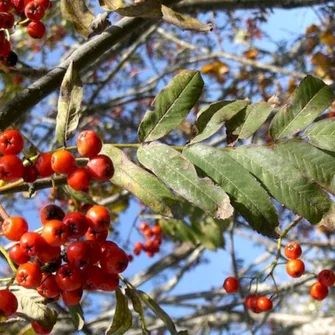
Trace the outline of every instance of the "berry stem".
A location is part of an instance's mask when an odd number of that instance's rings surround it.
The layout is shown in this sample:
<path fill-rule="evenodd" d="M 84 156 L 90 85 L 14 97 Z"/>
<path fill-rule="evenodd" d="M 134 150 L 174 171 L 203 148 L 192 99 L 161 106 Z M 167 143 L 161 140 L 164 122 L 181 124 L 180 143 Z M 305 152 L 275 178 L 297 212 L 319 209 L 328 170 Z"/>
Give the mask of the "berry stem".
<path fill-rule="evenodd" d="M 5 258 L 10 267 L 13 272 L 16 272 L 17 270 L 16 266 L 15 265 L 10 258 L 9 255 L 3 246 L 0 245 L 0 251 Z"/>
<path fill-rule="evenodd" d="M 2 205 L 0 205 L 0 215 L 4 221 L 5 220 L 10 216 L 8 214 Z"/>

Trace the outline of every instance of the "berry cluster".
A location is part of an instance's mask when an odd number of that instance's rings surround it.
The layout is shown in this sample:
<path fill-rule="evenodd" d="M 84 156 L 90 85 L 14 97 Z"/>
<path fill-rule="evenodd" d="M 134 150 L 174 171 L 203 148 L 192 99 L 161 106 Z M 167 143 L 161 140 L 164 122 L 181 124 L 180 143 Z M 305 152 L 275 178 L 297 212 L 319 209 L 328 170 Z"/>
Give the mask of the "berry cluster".
<path fill-rule="evenodd" d="M 9 38 L 11 30 L 18 24 L 27 24 L 27 32 L 32 38 L 41 39 L 45 34 L 46 30 L 45 26 L 41 21 L 45 14 L 45 13 L 51 6 L 50 0 L 0 0 L 0 59 L 5 66 L 15 66 L 17 61 L 17 56 L 11 49 L 11 44 Z M 18 16 L 18 20 L 14 19 L 16 14 Z"/>
<path fill-rule="evenodd" d="M 286 270 L 288 274 L 292 277 L 296 278 L 301 277 L 305 270 L 304 262 L 298 258 L 302 255 L 302 250 L 300 245 L 298 242 L 292 241 L 286 245 L 284 251 L 285 255 L 289 260 L 286 265 Z M 325 269 L 318 273 L 317 278 L 318 280 L 311 285 L 310 290 L 310 296 L 314 299 L 319 301 L 323 300 L 327 297 L 329 292 L 328 287 L 334 286 L 335 280 L 335 275 L 333 271 L 328 269 Z"/>
<path fill-rule="evenodd" d="M 139 229 L 143 236 L 146 240 L 145 243 L 137 242 L 134 247 L 133 253 L 137 256 L 143 251 L 145 251 L 148 257 L 152 257 L 157 253 L 160 251 L 160 246 L 162 242 L 162 231 L 161 227 L 157 224 L 150 228 L 149 223 L 143 221 L 140 225 Z"/>
<path fill-rule="evenodd" d="M 43 227 L 41 233 L 30 231 L 26 220 L 22 217 L 15 216 L 6 218 L 2 225 L 2 233 L 7 239 L 18 242 L 12 246 L 9 252 L 9 257 L 18 267 L 15 278 L 17 283 L 23 287 L 30 289 L 36 289 L 41 296 L 55 302 L 61 297 L 65 304 L 71 306 L 79 303 L 84 290 L 91 291 L 99 290 L 108 291 L 114 291 L 119 285 L 118 273 L 124 272 L 128 265 L 128 255 L 116 243 L 106 240 L 110 223 L 110 213 L 105 207 L 98 205 L 92 206 L 85 214 L 78 211 L 65 214 L 61 208 L 55 205 L 48 205 L 41 210 L 40 219 Z M 0 291 L 0 314 L 8 316 L 16 312 L 15 304 L 16 298 L 9 290 Z M 7 302 L 3 301 L 1 294 L 10 296 Z M 35 327 L 41 326 L 35 322 L 34 330 L 38 333 Z"/>
<path fill-rule="evenodd" d="M 0 136 L 0 152 L 5 155 L 0 158 L 0 180 L 7 182 L 13 182 L 21 178 L 26 182 L 35 182 L 38 177 L 49 177 L 55 173 L 67 175 L 67 182 L 73 189 L 85 191 L 88 187 L 91 179 L 102 181 L 110 180 L 114 173 L 114 167 L 112 161 L 108 156 L 100 154 L 102 143 L 101 139 L 92 131 L 84 131 L 80 133 L 77 139 L 77 148 L 80 155 L 89 158 L 89 160 L 86 167 L 77 167 L 74 155 L 69 151 L 64 149 L 58 150 L 52 153 L 40 153 L 34 164 L 28 159 L 28 165 L 24 166 L 23 162 L 17 155 L 22 151 L 24 144 L 23 138 L 19 131 L 11 129 L 3 132 Z"/>

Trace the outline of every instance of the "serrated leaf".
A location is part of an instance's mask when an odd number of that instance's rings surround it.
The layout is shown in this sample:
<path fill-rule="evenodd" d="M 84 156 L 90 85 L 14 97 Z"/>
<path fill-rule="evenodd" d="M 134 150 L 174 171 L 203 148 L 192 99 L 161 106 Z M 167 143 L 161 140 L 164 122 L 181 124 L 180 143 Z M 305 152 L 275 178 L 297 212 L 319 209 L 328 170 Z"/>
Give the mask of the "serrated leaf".
<path fill-rule="evenodd" d="M 81 307 L 80 304 L 73 306 L 68 306 L 68 309 L 70 313 L 75 329 L 79 331 L 84 327 L 85 323 L 82 307 Z"/>
<path fill-rule="evenodd" d="M 164 136 L 179 125 L 186 117 L 199 98 L 201 94 L 204 84 L 199 71 L 183 70 L 173 78 L 171 82 L 162 90 L 158 94 L 153 102 L 154 110 L 146 113 L 139 127 L 138 136 L 141 141 L 152 141 L 160 138 Z"/>
<path fill-rule="evenodd" d="M 190 202 L 202 209 L 207 213 L 221 219 L 225 219 L 231 216 L 233 211 L 229 198 L 225 192 L 219 187 L 215 185 L 208 179 L 203 179 L 198 177 L 195 168 L 188 159 L 178 152 L 167 145 L 156 142 L 152 142 L 139 148 L 137 152 L 137 157 L 141 164 L 151 171 L 176 192 Z"/>
<path fill-rule="evenodd" d="M 260 180 L 270 193 L 280 204 L 284 205 L 295 213 L 301 215 L 313 224 L 317 223 L 321 220 L 323 215 L 330 209 L 332 203 L 325 192 L 321 190 L 314 184 L 309 181 L 307 177 L 303 176 L 300 171 L 291 164 L 282 158 L 276 153 L 264 147 L 258 146 L 244 146 L 227 153 L 236 161 L 251 172 L 254 176 Z"/>
<path fill-rule="evenodd" d="M 113 11 L 114 11 L 120 8 L 125 7 L 123 0 L 99 0 L 99 3 L 102 8 L 106 10 Z"/>
<path fill-rule="evenodd" d="M 290 105 L 282 108 L 275 116 L 270 126 L 270 134 L 273 139 L 277 139 L 293 135 L 306 127 L 327 108 L 331 104 L 335 97 L 330 87 L 329 87 L 321 80 L 315 77 L 308 75 L 303 80 L 293 94 L 292 101 Z"/>
<path fill-rule="evenodd" d="M 183 153 L 191 162 L 203 171 L 220 186 L 229 196 L 233 205 L 245 219 L 255 230 L 264 235 L 275 236 L 275 229 L 278 224 L 278 217 L 275 209 L 268 194 L 252 175 L 229 155 L 215 148 L 201 144 L 195 144 L 185 149 Z"/>
<path fill-rule="evenodd" d="M 132 314 L 128 306 L 128 300 L 126 296 L 124 295 L 120 289 L 116 289 L 116 308 L 114 316 L 112 325 L 106 330 L 105 334 L 108 335 L 123 335 L 127 330 L 131 328 L 132 324 Z"/>
<path fill-rule="evenodd" d="M 44 299 L 39 296 L 36 291 L 25 289 L 21 287 L 13 292 L 16 296 L 18 301 L 18 305 L 17 314 L 22 315 L 30 320 L 35 320 L 39 323 L 47 328 L 51 329 L 57 321 L 57 312 L 49 307 L 45 304 Z"/>
<path fill-rule="evenodd" d="M 61 85 L 59 98 L 58 103 L 58 111 L 56 121 L 56 139 L 59 144 L 66 146 L 67 140 L 73 136 L 77 129 L 79 123 L 80 113 L 81 104 L 83 96 L 83 88 L 82 83 L 79 76 L 79 73 L 75 66 L 73 62 L 71 62 L 66 72 Z"/>
<path fill-rule="evenodd" d="M 128 286 L 125 290 L 126 294 L 130 299 L 132 302 L 133 307 L 135 311 L 139 316 L 141 324 L 142 334 L 145 335 L 150 335 L 151 333 L 147 328 L 142 303 L 140 299 L 136 290 L 131 287 Z"/>
<path fill-rule="evenodd" d="M 90 204 L 94 205 L 97 204 L 88 193 L 80 191 L 75 190 L 69 186 L 68 185 L 64 185 L 63 188 L 65 192 L 66 193 L 72 198 L 73 198 L 85 204 Z"/>
<path fill-rule="evenodd" d="M 174 324 L 172 320 L 166 312 L 148 295 L 142 291 L 138 290 L 137 291 L 138 295 L 144 304 L 154 312 L 156 316 L 162 320 L 166 326 L 167 330 L 169 331 L 171 335 L 177 335 L 178 333 Z"/>
<path fill-rule="evenodd" d="M 307 177 L 312 181 L 318 184 L 331 193 L 335 195 L 335 158 L 325 152 L 318 149 L 304 141 L 298 140 L 288 140 L 290 141 L 281 142 L 274 146 L 274 151 L 297 168 Z"/>
<path fill-rule="evenodd" d="M 79 34 L 85 38 L 89 36 L 91 32 L 90 25 L 94 17 L 90 10 L 88 8 L 85 0 L 61 0 L 61 11 L 62 15 L 66 20 L 71 21 L 74 25 L 75 29 Z"/>
<path fill-rule="evenodd" d="M 134 17 L 139 17 L 153 19 L 159 19 L 163 16 L 161 8 L 161 2 L 158 0 L 141 0 L 143 1 L 138 1 L 131 5 L 123 7 L 120 7 L 115 11 L 119 14 L 123 16 Z"/>
<path fill-rule="evenodd" d="M 239 132 L 238 139 L 246 139 L 253 135 L 263 124 L 266 120 L 270 114 L 273 108 L 270 104 L 262 101 L 262 102 L 257 103 L 247 106 L 246 111 L 246 116 L 243 124 Z"/>
<path fill-rule="evenodd" d="M 111 158 L 113 162 L 115 170 L 113 178 L 111 180 L 114 184 L 129 191 L 142 201 L 146 205 L 154 211 L 165 216 L 173 216 L 173 214 L 178 214 L 178 201 L 170 190 L 154 176 L 140 167 L 131 162 L 125 154 L 120 150 L 111 145 L 105 144 L 103 148 L 102 152 Z"/>
<path fill-rule="evenodd" d="M 303 137 L 308 139 L 309 142 L 315 146 L 319 147 L 319 148 L 331 151 L 335 151 L 335 122 L 334 118 L 329 120 L 323 120 L 315 123 L 304 132 Z"/>
<path fill-rule="evenodd" d="M 190 142 L 192 143 L 197 143 L 202 141 L 208 138 L 214 134 L 221 129 L 225 122 L 229 120 L 242 110 L 247 106 L 249 102 L 245 100 L 239 100 L 235 101 L 219 101 L 211 104 L 203 108 L 199 113 L 197 117 L 196 123 L 196 127 L 198 135 Z"/>
<path fill-rule="evenodd" d="M 200 32 L 208 32 L 213 30 L 213 26 L 209 23 L 205 24 L 194 18 L 185 15 L 178 12 L 176 12 L 170 8 L 164 5 L 162 5 L 163 20 L 176 26 L 184 30 L 192 30 Z"/>

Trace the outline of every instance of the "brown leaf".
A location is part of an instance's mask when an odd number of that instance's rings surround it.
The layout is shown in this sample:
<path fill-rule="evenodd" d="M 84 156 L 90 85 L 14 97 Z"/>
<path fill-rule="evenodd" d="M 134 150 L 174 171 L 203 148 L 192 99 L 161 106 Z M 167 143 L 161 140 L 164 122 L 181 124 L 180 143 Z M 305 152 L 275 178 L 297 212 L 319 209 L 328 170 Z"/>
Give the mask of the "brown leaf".
<path fill-rule="evenodd" d="M 161 8 L 163 15 L 163 20 L 172 24 L 184 30 L 192 30 L 202 32 L 208 32 L 213 30 L 213 28 L 212 24 L 205 24 L 192 17 L 186 16 L 180 13 L 176 12 L 170 8 L 169 8 L 162 4 Z"/>
<path fill-rule="evenodd" d="M 143 0 L 135 3 L 129 6 L 124 7 L 120 7 L 116 12 L 121 15 L 123 16 L 136 17 L 148 18 L 153 19 L 159 19 L 163 16 L 161 8 L 161 4 L 160 0 Z"/>
<path fill-rule="evenodd" d="M 88 8 L 84 0 L 61 0 L 61 11 L 63 16 L 66 20 L 71 21 L 74 25 L 76 31 L 82 36 L 86 38 L 89 36 L 92 31 L 90 27 L 91 23 L 94 18 L 93 14 L 91 12 Z"/>
<path fill-rule="evenodd" d="M 102 8 L 109 11 L 115 11 L 120 8 L 125 7 L 123 0 L 99 0 L 99 3 Z"/>

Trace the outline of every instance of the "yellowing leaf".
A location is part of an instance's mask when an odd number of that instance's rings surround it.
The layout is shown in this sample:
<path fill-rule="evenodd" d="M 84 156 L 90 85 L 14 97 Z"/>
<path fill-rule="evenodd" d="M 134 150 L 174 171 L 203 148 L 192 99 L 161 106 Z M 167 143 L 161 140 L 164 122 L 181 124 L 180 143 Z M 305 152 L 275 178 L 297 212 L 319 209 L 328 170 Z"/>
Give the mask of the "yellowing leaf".
<path fill-rule="evenodd" d="M 319 36 L 321 42 L 326 45 L 330 47 L 334 47 L 335 45 L 335 38 L 332 32 L 330 31 L 324 31 L 326 32 L 321 32 Z"/>
<path fill-rule="evenodd" d="M 114 11 L 122 7 L 126 7 L 125 6 L 122 0 L 99 0 L 99 3 L 102 8 L 106 10 L 113 11 Z"/>
<path fill-rule="evenodd" d="M 135 3 L 129 6 L 121 7 L 115 11 L 117 12 L 117 13 L 123 16 L 136 17 L 148 18 L 153 19 L 157 19 L 162 18 L 162 13 L 160 0 L 144 0 L 136 2 Z"/>
<path fill-rule="evenodd" d="M 88 8 L 86 4 L 85 0 L 61 0 L 61 11 L 63 16 L 66 20 L 71 21 L 74 25 L 76 31 L 82 36 L 86 38 L 90 35 L 91 31 L 90 25 L 94 17 L 90 10 Z"/>
<path fill-rule="evenodd" d="M 331 61 L 328 56 L 320 52 L 317 52 L 312 56 L 311 61 L 312 64 L 317 65 L 321 68 L 325 70 L 329 69 L 329 68 L 331 65 Z"/>
<path fill-rule="evenodd" d="M 257 49 L 253 48 L 252 48 L 248 50 L 243 53 L 244 56 L 249 59 L 254 59 L 258 56 L 259 52 Z"/>
<path fill-rule="evenodd" d="M 292 94 L 297 87 L 297 85 L 294 78 L 290 78 L 288 84 L 288 88 L 287 90 L 289 94 Z"/>
<path fill-rule="evenodd" d="M 318 32 L 320 30 L 318 26 L 314 24 L 310 25 L 310 26 L 306 28 L 306 35 L 308 35 Z"/>

